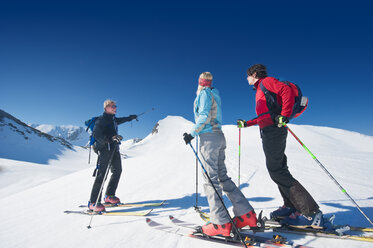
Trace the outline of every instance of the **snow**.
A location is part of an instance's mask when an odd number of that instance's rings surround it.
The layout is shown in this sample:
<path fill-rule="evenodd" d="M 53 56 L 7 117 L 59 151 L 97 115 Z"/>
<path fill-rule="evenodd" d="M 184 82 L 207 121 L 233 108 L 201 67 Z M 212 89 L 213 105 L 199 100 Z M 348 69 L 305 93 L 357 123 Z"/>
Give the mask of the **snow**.
<path fill-rule="evenodd" d="M 58 126 L 46 124 L 32 124 L 29 126 L 31 126 L 40 131 L 49 134 L 53 136 L 62 138 L 66 140 L 72 144 L 78 146 L 86 146 L 89 140 L 90 134 L 82 127 L 70 125 L 64 125 Z"/>
<path fill-rule="evenodd" d="M 22 159 L 28 156 L 11 159 L 0 153 L 0 247 L 150 247 L 227 247 L 225 245 L 188 238 L 152 229 L 145 222 L 145 217 L 123 216 L 94 216 L 90 230 L 86 228 L 90 220 L 91 216 L 63 214 L 64 210 L 79 210 L 78 205 L 87 203 L 93 181 L 92 173 L 95 165 L 96 155 L 92 156 L 92 163 L 88 166 L 88 150 L 75 146 L 73 150 L 66 149 L 59 152 L 45 164 Z M 194 210 L 196 185 L 195 178 L 196 168 L 194 155 L 190 147 L 185 145 L 181 134 L 190 131 L 193 123 L 177 116 L 169 116 L 159 122 L 158 133 L 149 135 L 140 142 L 124 142 L 121 148 L 121 153 L 126 154 L 127 159 L 122 159 L 123 171 L 117 194 L 123 202 L 157 201 L 166 200 L 165 206 L 155 208 L 150 217 L 158 222 L 169 224 L 168 216 L 173 215 L 187 221 L 204 224 Z M 349 193 L 369 217 L 373 219 L 373 181 L 370 177 L 373 173 L 373 137 L 362 135 L 358 133 L 333 128 L 310 126 L 288 125 Z M 370 226 L 367 221 L 350 201 L 289 133 L 287 151 L 289 167 L 294 177 L 298 179 L 314 197 L 326 215 L 335 214 L 337 224 L 349 224 L 357 226 Z M 257 127 L 242 129 L 241 150 L 241 190 L 257 211 L 263 210 L 263 214 L 267 215 L 282 204 L 281 198 L 277 188 L 270 178 L 266 170 L 259 132 Z M 229 176 L 237 183 L 238 171 L 238 129 L 234 126 L 224 126 L 223 130 L 227 139 L 226 162 Z M 282 234 L 297 243 L 315 247 L 373 247 L 373 243 L 347 240 L 339 240 Z M 203 193 L 203 180 L 199 168 L 199 205 L 208 211 L 208 205 Z M 21 154 L 23 150 L 18 148 L 24 141 L 18 140 L 19 144 L 12 144 Z M 10 152 L 3 141 L 0 145 L 0 150 Z M 35 151 L 32 157 L 43 156 L 42 151 Z M 231 202 L 226 201 L 227 205 L 231 211 Z M 132 210 L 142 210 L 148 208 L 135 208 Z M 46 144 L 39 140 L 41 146 Z"/>
<path fill-rule="evenodd" d="M 52 159 L 57 159 L 66 150 L 70 150 L 71 145 L 64 140 L 41 132 L 12 117 L 0 110 L 0 158 L 5 158 L 7 159 L 24 161 L 41 164 L 48 164 L 48 161 Z"/>

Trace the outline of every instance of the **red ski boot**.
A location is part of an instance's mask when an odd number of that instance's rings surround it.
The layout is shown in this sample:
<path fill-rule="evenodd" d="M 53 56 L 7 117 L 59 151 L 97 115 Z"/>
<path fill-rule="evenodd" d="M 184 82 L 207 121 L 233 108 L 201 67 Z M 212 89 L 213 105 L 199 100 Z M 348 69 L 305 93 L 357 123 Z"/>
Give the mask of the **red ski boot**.
<path fill-rule="evenodd" d="M 103 204 L 99 203 L 97 203 L 97 205 L 94 203 L 88 202 L 88 206 L 89 210 L 91 210 L 97 212 L 101 212 L 105 211 L 105 208 Z"/>
<path fill-rule="evenodd" d="M 209 236 L 213 236 L 220 235 L 224 236 L 229 237 L 231 232 L 232 226 L 232 225 L 229 221 L 228 223 L 221 225 L 210 223 L 203 226 L 202 227 L 202 233 Z"/>
<path fill-rule="evenodd" d="M 246 226 L 253 227 L 257 227 L 257 220 L 256 213 L 253 211 L 251 211 L 241 216 L 238 216 L 233 219 L 234 222 L 237 228 L 242 228 Z"/>
<path fill-rule="evenodd" d="M 118 197 L 114 196 L 105 196 L 104 201 L 105 203 L 116 204 L 120 203 L 120 199 Z"/>

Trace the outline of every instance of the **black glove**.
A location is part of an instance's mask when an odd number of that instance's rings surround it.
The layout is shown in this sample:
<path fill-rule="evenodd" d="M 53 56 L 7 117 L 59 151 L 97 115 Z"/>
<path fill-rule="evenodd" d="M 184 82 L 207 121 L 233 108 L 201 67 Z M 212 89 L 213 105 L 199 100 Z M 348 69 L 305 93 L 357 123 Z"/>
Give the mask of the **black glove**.
<path fill-rule="evenodd" d="M 277 115 L 275 119 L 275 122 L 277 123 L 275 123 L 279 128 L 283 126 L 285 124 L 283 123 L 288 123 L 289 121 L 288 117 L 280 115 Z"/>
<path fill-rule="evenodd" d="M 120 142 L 123 138 L 121 135 L 116 135 L 112 137 L 112 141 L 115 142 L 119 144 Z"/>
<path fill-rule="evenodd" d="M 138 116 L 136 115 L 131 115 L 127 118 L 130 118 L 130 121 L 134 120 L 135 118 L 136 120 Z"/>
<path fill-rule="evenodd" d="M 239 119 L 237 121 L 237 126 L 238 128 L 242 128 L 247 127 L 247 124 L 245 120 Z"/>
<path fill-rule="evenodd" d="M 183 138 L 186 144 L 186 145 L 190 144 L 191 140 L 195 138 L 190 134 L 185 133 L 183 134 L 184 138 Z"/>

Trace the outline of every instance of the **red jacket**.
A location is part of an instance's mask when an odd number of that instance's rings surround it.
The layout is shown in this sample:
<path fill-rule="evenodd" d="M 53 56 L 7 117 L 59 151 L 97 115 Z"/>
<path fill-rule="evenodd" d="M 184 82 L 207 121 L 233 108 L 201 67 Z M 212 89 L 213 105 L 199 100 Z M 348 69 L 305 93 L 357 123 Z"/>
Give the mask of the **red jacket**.
<path fill-rule="evenodd" d="M 246 126 L 250 126 L 258 124 L 260 128 L 262 128 L 275 124 L 271 117 L 269 111 L 264 93 L 260 87 L 261 82 L 265 88 L 269 91 L 276 94 L 277 98 L 277 101 L 282 108 L 281 115 L 289 117 L 292 113 L 293 106 L 295 102 L 295 98 L 293 90 L 287 85 L 272 77 L 265 77 L 267 78 L 260 79 L 256 82 L 254 86 L 256 89 L 256 113 L 258 117 L 246 122 Z"/>

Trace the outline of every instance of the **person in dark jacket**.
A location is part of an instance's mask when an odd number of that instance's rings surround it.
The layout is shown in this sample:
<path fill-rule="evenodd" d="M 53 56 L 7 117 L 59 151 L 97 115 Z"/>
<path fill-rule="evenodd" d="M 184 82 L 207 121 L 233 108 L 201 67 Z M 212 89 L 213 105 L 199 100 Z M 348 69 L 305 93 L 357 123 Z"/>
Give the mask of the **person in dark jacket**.
<path fill-rule="evenodd" d="M 105 197 L 104 199 L 105 203 L 110 203 L 115 204 L 120 202 L 119 198 L 115 196 L 116 191 L 120 178 L 122 170 L 121 159 L 119 149 L 119 145 L 122 138 L 118 133 L 118 125 L 136 119 L 138 115 L 131 115 L 127 117 L 117 118 L 115 116 L 117 109 L 116 102 L 112 100 L 106 100 L 104 103 L 104 113 L 100 116 L 96 120 L 92 135 L 95 139 L 94 149 L 98 154 L 97 166 L 94 174 L 96 177 L 92 189 L 89 203 L 88 204 L 88 209 L 96 211 L 104 211 L 105 207 L 101 203 L 101 195 L 99 195 L 100 190 L 105 178 L 104 178 L 109 165 L 112 173 L 110 180 L 107 187 Z M 111 165 L 108 164 L 112 155 L 112 160 Z"/>
<path fill-rule="evenodd" d="M 288 123 L 293 109 L 295 96 L 291 87 L 284 83 L 272 77 L 267 77 L 267 70 L 265 66 L 260 64 L 255 64 L 247 70 L 247 78 L 249 85 L 252 85 L 256 91 L 256 111 L 257 117 L 249 121 L 239 120 L 237 122 L 239 128 L 252 126 L 257 124 L 259 125 L 263 148 L 266 159 L 266 165 L 271 178 L 277 185 L 285 204 L 271 214 L 271 219 L 281 220 L 285 224 L 301 228 L 311 227 L 317 229 L 323 229 L 323 216 L 318 205 L 309 193 L 290 173 L 287 164 L 287 158 L 285 153 L 287 134 L 287 128 L 283 126 L 283 123 Z M 277 110 L 271 109 L 268 104 L 264 93 L 261 89 L 260 84 L 262 84 L 270 93 L 274 95 L 281 109 Z"/>

